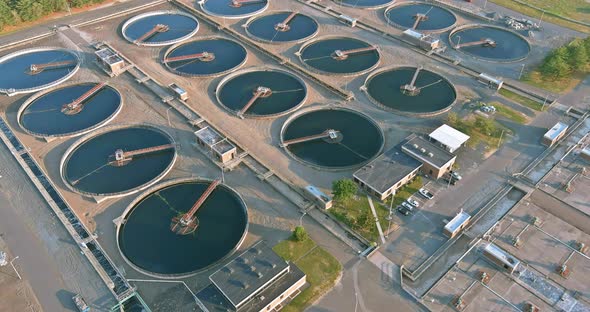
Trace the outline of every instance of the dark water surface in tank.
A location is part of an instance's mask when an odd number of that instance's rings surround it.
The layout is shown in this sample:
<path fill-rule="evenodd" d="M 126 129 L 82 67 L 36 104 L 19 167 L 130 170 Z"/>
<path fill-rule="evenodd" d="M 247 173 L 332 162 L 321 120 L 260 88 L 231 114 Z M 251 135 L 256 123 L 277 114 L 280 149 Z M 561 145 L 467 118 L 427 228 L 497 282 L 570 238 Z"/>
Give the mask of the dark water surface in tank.
<path fill-rule="evenodd" d="M 70 185 L 82 192 L 97 194 L 111 194 L 126 191 L 145 184 L 151 181 L 164 171 L 170 164 L 174 156 L 174 148 L 144 155 L 134 156 L 131 162 L 123 166 L 113 166 L 108 164 L 117 149 L 128 151 L 172 143 L 168 137 L 156 130 L 142 127 L 133 127 L 118 129 L 100 134 L 83 143 L 72 152 L 66 162 L 64 171 L 66 179 Z"/>
<path fill-rule="evenodd" d="M 120 94 L 114 89 L 108 86 L 104 87 L 83 103 L 83 109 L 77 114 L 71 115 L 67 115 L 61 112 L 62 106 L 72 102 L 96 85 L 95 83 L 86 83 L 69 86 L 52 91 L 36 99 L 22 112 L 20 123 L 26 129 L 39 135 L 63 135 L 87 129 L 92 127 L 102 122 L 114 114 L 122 104 Z"/>
<path fill-rule="evenodd" d="M 412 28 L 416 20 L 415 19 L 416 14 L 427 14 L 427 19 L 420 22 L 415 30 L 422 31 L 429 31 L 447 28 L 455 24 L 456 18 L 450 11 L 443 8 L 426 4 L 410 4 L 408 5 L 400 5 L 388 10 L 386 14 L 387 18 L 392 22 L 406 28 Z"/>
<path fill-rule="evenodd" d="M 195 30 L 198 26 L 198 22 L 191 18 L 180 14 L 157 14 L 159 15 L 146 16 L 135 21 L 129 24 L 124 33 L 132 40 L 136 40 L 154 28 L 156 25 L 161 24 L 169 26 L 169 30 L 165 32 L 158 32 L 144 41 L 147 43 L 155 43 L 173 40 L 186 36 Z"/>
<path fill-rule="evenodd" d="M 315 68 L 320 71 L 338 74 L 343 74 L 360 72 L 368 69 L 374 66 L 380 59 L 379 53 L 375 50 L 351 54 L 345 60 L 338 60 L 333 57 L 334 51 L 339 50 L 343 51 L 372 46 L 364 41 L 350 38 L 331 38 L 319 40 L 305 47 L 301 53 L 301 59 L 308 65 Z"/>
<path fill-rule="evenodd" d="M 484 39 L 493 39 L 496 43 L 496 47 L 474 46 L 460 48 L 460 51 L 482 58 L 490 60 L 505 61 L 516 60 L 527 56 L 530 51 L 530 47 L 526 40 L 515 34 L 507 30 L 500 29 L 489 27 L 472 27 L 456 31 L 450 38 L 452 46 L 458 43 L 464 43 L 478 41 Z"/>
<path fill-rule="evenodd" d="M 382 105 L 397 110 L 412 113 L 425 113 L 434 112 L 445 108 L 452 104 L 456 98 L 456 94 L 451 84 L 441 76 L 437 74 L 423 69 L 419 73 L 415 85 L 417 88 L 424 87 L 417 96 L 410 96 L 403 93 L 400 88 L 405 85 L 410 83 L 417 68 L 396 68 L 378 74 L 370 79 L 367 84 L 367 91 L 373 99 Z"/>
<path fill-rule="evenodd" d="M 302 14 L 298 14 L 290 20 L 288 24 L 289 28 L 287 31 L 279 31 L 275 29 L 275 25 L 284 21 L 292 12 L 279 12 L 257 18 L 248 25 L 248 32 L 252 35 L 265 41 L 280 42 L 285 42 L 301 40 L 311 36 L 317 32 L 319 26 L 317 22 L 310 17 Z"/>
<path fill-rule="evenodd" d="M 189 210 L 208 186 L 210 182 L 189 182 L 166 187 L 148 195 L 134 207 L 119 231 L 119 242 L 122 253 L 134 264 L 142 269 L 160 274 L 185 274 L 205 268 L 210 265 L 215 263 L 229 254 L 241 240 L 247 228 L 247 215 L 246 208 L 243 203 L 235 193 L 222 185 L 218 186 L 197 211 L 196 216 L 200 224 L 194 233 L 187 235 L 178 235 L 170 230 L 171 219 Z"/>
<path fill-rule="evenodd" d="M 283 141 L 322 133 L 326 130 L 331 129 L 341 132 L 342 136 L 342 141 L 338 143 L 329 143 L 321 139 L 288 145 L 287 149 L 294 155 L 304 161 L 314 165 L 331 168 L 339 168 L 357 165 L 372 159 L 381 149 L 384 138 L 378 126 L 360 114 L 347 110 L 332 110 L 324 109 L 306 113 L 297 117 L 288 124 L 283 133 Z"/>
<path fill-rule="evenodd" d="M 270 88 L 273 92 L 270 96 L 263 98 L 258 98 L 244 115 L 269 115 L 281 113 L 297 106 L 306 98 L 306 92 L 304 84 L 299 80 L 289 74 L 278 71 L 262 71 L 254 71 L 245 73 L 232 78 L 224 84 L 219 92 L 219 98 L 222 104 L 232 110 L 237 111 L 244 107 L 253 96 L 254 92 L 258 86 Z"/>
<path fill-rule="evenodd" d="M 366 8 L 382 6 L 391 3 L 395 1 L 391 0 L 332 0 L 335 2 L 342 5 L 353 6 L 361 8 Z"/>
<path fill-rule="evenodd" d="M 56 62 L 69 61 L 77 62 L 76 56 L 72 53 L 61 50 L 50 50 L 46 51 L 37 51 L 19 55 L 4 61 L 0 64 L 0 89 L 24 89 L 42 86 L 58 80 L 69 74 L 75 68 L 76 63 L 65 67 L 50 69 L 46 69 L 33 75 L 30 74 L 30 66 L 33 64 L 43 64 Z"/>
<path fill-rule="evenodd" d="M 247 58 L 247 52 L 243 46 L 233 41 L 221 38 L 211 38 L 191 42 L 180 45 L 167 55 L 168 58 L 205 52 L 213 53 L 216 57 L 211 61 L 189 60 L 170 62 L 167 63 L 170 68 L 179 72 L 191 75 L 211 75 L 224 72 L 237 67 Z"/>
<path fill-rule="evenodd" d="M 251 14 L 259 11 L 264 9 L 268 2 L 267 0 L 261 1 L 254 3 L 248 4 L 244 4 L 240 7 L 235 7 L 231 6 L 232 0 L 206 0 L 206 2 L 202 5 L 204 9 L 216 15 L 221 15 L 230 17 L 234 16 L 238 16 Z"/>

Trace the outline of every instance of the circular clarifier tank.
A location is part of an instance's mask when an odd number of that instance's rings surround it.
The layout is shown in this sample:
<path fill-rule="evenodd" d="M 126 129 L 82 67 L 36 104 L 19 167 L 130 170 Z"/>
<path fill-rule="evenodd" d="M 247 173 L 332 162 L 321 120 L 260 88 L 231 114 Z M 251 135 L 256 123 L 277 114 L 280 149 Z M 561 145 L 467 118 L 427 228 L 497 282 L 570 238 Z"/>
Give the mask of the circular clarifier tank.
<path fill-rule="evenodd" d="M 247 51 L 242 45 L 232 40 L 219 37 L 210 37 L 186 43 L 179 44 L 172 47 L 167 51 L 164 57 L 163 62 L 167 68 L 178 74 L 186 76 L 203 77 L 220 75 L 236 69 L 246 62 L 247 56 Z"/>
<path fill-rule="evenodd" d="M 445 31 L 454 25 L 457 20 L 455 15 L 450 11 L 444 8 L 429 4 L 423 3 L 402 3 L 386 10 L 385 15 L 386 19 L 393 25 L 403 29 L 413 28 L 418 31 L 435 32 Z"/>
<path fill-rule="evenodd" d="M 107 123 L 115 117 L 122 108 L 122 98 L 119 92 L 111 86 L 101 83 L 81 83 L 62 87 L 35 95 L 26 101 L 19 110 L 18 115 L 19 125 L 30 134 L 39 137 L 64 137 L 83 134 Z"/>
<path fill-rule="evenodd" d="M 316 35 L 319 29 L 319 24 L 312 18 L 306 15 L 296 12 L 284 11 L 282 12 L 275 12 L 262 16 L 252 18 L 246 25 L 246 31 L 253 37 L 264 42 L 277 43 L 294 42 L 306 40 Z"/>
<path fill-rule="evenodd" d="M 191 15 L 182 12 L 172 11 L 156 11 L 142 14 L 132 17 L 123 24 L 122 29 L 122 33 L 125 39 L 135 44 L 145 46 L 161 46 L 168 45 L 180 42 L 189 38 L 196 34 L 199 28 L 199 23 L 196 18 Z"/>
<path fill-rule="evenodd" d="M 491 61 L 504 62 L 511 62 L 521 60 L 527 57 L 530 52 L 530 45 L 526 39 L 520 35 L 512 31 L 502 28 L 493 26 L 473 25 L 465 25 L 457 28 L 450 33 L 449 40 L 452 47 L 460 51 L 480 59 Z"/>
<path fill-rule="evenodd" d="M 269 2 L 268 0 L 205 0 L 200 4 L 203 11 L 209 15 L 227 18 L 236 18 L 234 19 L 250 17 L 264 11 L 268 8 Z"/>
<path fill-rule="evenodd" d="M 332 0 L 336 3 L 343 6 L 347 6 L 356 8 L 375 9 L 385 7 L 395 2 L 395 0 Z"/>
<path fill-rule="evenodd" d="M 132 203 L 124 213 L 123 220 L 118 228 L 118 245 L 125 259 L 138 270 L 146 274 L 160 277 L 169 278 L 191 275 L 212 265 L 227 257 L 240 246 L 247 233 L 248 221 L 246 205 L 238 193 L 226 185 L 216 181 L 185 179 L 178 181 L 170 181 L 147 191 Z M 194 205 L 199 201 L 203 203 L 198 206 Z M 184 218 L 184 224 L 179 222 Z M 190 227 L 190 232 L 184 230 Z"/>
<path fill-rule="evenodd" d="M 365 164 L 372 159 L 382 150 L 384 143 L 384 136 L 378 125 L 367 116 L 353 110 L 341 108 L 323 108 L 303 112 L 292 117 L 287 120 L 281 130 L 281 145 L 294 157 L 309 165 L 323 169 L 347 169 Z"/>
<path fill-rule="evenodd" d="M 216 90 L 216 94 L 218 102 L 228 109 L 236 113 L 240 117 L 250 117 L 257 118 L 272 117 L 282 115 L 296 109 L 303 104 L 307 96 L 307 89 L 305 83 L 298 77 L 288 72 L 276 69 L 248 69 L 230 75 L 224 78 L 219 84 Z"/>
<path fill-rule="evenodd" d="M 78 56 L 73 52 L 65 49 L 55 48 L 33 48 L 19 51 L 0 57 L 0 92 L 12 95 L 22 93 L 29 93 L 34 92 L 54 86 L 72 77 L 79 68 L 80 64 Z"/>
<path fill-rule="evenodd" d="M 93 132 L 74 143 L 66 152 L 61 163 L 61 175 L 65 183 L 71 190 L 84 195 L 109 197 L 127 195 L 145 188 L 154 183 L 165 175 L 172 167 L 176 159 L 176 147 L 171 137 L 160 129 L 146 125 L 136 125 L 132 126 L 122 125 L 109 127 Z"/>
<path fill-rule="evenodd" d="M 451 108 L 456 99 L 456 92 L 454 86 L 446 79 L 440 75 L 431 71 L 422 68 L 408 67 L 399 67 L 384 70 L 371 74 L 367 79 L 363 88 L 371 100 L 380 106 L 398 113 L 419 116 L 428 116 L 444 112 Z"/>
<path fill-rule="evenodd" d="M 361 40 L 345 37 L 327 37 L 314 40 L 302 46 L 298 53 L 300 59 L 303 63 L 317 71 L 324 73 L 331 74 L 352 75 L 365 73 L 375 68 L 379 64 L 380 56 L 377 47 Z"/>

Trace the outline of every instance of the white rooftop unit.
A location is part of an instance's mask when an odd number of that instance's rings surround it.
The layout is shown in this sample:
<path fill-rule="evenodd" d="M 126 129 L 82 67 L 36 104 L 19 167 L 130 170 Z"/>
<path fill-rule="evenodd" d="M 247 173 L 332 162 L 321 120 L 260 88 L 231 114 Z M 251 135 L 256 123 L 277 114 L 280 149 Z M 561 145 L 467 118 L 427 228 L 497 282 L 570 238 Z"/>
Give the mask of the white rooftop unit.
<path fill-rule="evenodd" d="M 564 136 L 569 126 L 567 124 L 560 122 L 558 122 L 550 129 L 544 134 L 543 139 L 543 144 L 548 145 L 546 146 L 551 146 L 560 139 Z"/>
<path fill-rule="evenodd" d="M 433 37 L 419 32 L 412 29 L 406 29 L 402 34 L 407 40 L 420 47 L 428 51 L 436 49 L 441 47 L 440 40 Z"/>
<path fill-rule="evenodd" d="M 516 269 L 520 263 L 520 261 L 510 254 L 493 243 L 489 243 L 483 250 L 483 254 L 491 261 L 495 264 L 512 274 Z"/>
<path fill-rule="evenodd" d="M 585 147 L 587 148 L 582 149 L 581 154 L 580 152 L 581 157 L 587 161 L 589 161 L 590 163 L 590 147 Z"/>
<path fill-rule="evenodd" d="M 446 224 L 443 231 L 445 235 L 450 236 L 448 237 L 452 238 L 464 228 L 465 228 L 467 224 L 468 224 L 471 217 L 470 215 L 461 210 L 453 219 Z"/>
<path fill-rule="evenodd" d="M 462 146 L 470 137 L 470 136 L 463 133 L 451 127 L 446 124 L 444 124 L 429 134 L 429 138 L 437 142 L 450 152 L 454 152 Z"/>
<path fill-rule="evenodd" d="M 331 198 L 316 187 L 312 185 L 309 185 L 305 187 L 305 189 L 306 193 L 310 196 L 312 200 L 322 208 L 324 209 L 328 209 L 332 207 L 332 198 Z"/>
<path fill-rule="evenodd" d="M 485 84 L 489 87 L 493 89 L 499 90 L 502 88 L 503 84 L 503 80 L 485 73 L 480 73 L 477 80 Z"/>
<path fill-rule="evenodd" d="M 338 18 L 339 21 L 351 27 L 355 27 L 357 22 L 357 19 L 354 18 L 347 15 L 339 15 Z"/>

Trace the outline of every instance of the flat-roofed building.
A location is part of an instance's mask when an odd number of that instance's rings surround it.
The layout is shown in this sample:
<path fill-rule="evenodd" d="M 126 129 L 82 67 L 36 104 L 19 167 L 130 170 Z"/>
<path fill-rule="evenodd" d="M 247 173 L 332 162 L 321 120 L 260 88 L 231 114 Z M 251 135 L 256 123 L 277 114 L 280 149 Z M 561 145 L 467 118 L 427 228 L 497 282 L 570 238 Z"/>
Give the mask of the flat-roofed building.
<path fill-rule="evenodd" d="M 306 196 L 321 208 L 326 209 L 328 209 L 332 207 L 332 198 L 324 193 L 319 189 L 313 185 L 309 185 L 304 188 Z"/>
<path fill-rule="evenodd" d="M 471 217 L 470 215 L 461 210 L 454 218 L 447 223 L 443 229 L 443 233 L 450 238 L 451 238 L 455 237 L 458 233 L 468 225 Z"/>
<path fill-rule="evenodd" d="M 566 133 L 569 126 L 567 124 L 560 122 L 556 124 L 550 129 L 545 133 L 542 139 L 542 144 L 546 145 L 546 146 L 550 147 L 553 145 L 563 137 Z"/>
<path fill-rule="evenodd" d="M 466 143 L 469 140 L 470 136 L 465 134 L 454 128 L 445 124 L 444 124 L 439 127 L 429 134 L 429 139 L 448 151 L 453 153 Z"/>
<path fill-rule="evenodd" d="M 446 173 L 450 171 L 456 159 L 456 155 L 453 154 L 422 137 L 412 134 L 407 139 L 401 148 L 403 152 L 422 163 L 421 171 L 426 174 L 435 179 L 438 179 Z"/>
<path fill-rule="evenodd" d="M 98 62 L 114 75 L 117 75 L 124 70 L 125 64 L 124 60 L 120 57 L 118 53 L 107 47 L 94 52 L 96 56 Z"/>
<path fill-rule="evenodd" d="M 211 284 L 198 293 L 197 297 L 209 311 L 232 311 L 247 312 L 278 311 L 302 291 L 307 286 L 305 274 L 295 265 L 284 260 L 263 242 L 258 242 L 218 270 L 209 276 Z"/>
<path fill-rule="evenodd" d="M 420 162 L 409 156 L 403 153 L 399 145 L 384 153 L 368 164 L 356 171 L 353 175 L 354 180 L 360 187 L 381 200 L 383 200 L 390 196 L 395 195 L 398 189 L 413 179 L 419 171 L 422 166 Z"/>
<path fill-rule="evenodd" d="M 226 163 L 235 158 L 237 153 L 237 150 L 235 146 L 225 138 L 220 135 L 214 130 L 207 126 L 195 132 L 197 139 L 197 143 L 201 146 L 212 151 L 216 159 L 222 163 Z"/>

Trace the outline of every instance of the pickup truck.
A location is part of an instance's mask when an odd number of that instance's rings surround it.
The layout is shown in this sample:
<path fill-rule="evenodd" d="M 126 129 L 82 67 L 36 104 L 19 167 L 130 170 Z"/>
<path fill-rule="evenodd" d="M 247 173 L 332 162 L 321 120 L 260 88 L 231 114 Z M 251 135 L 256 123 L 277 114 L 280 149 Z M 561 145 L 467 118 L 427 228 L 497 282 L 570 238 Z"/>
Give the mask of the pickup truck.
<path fill-rule="evenodd" d="M 427 190 L 423 188 L 420 188 L 419 191 L 420 194 L 424 197 L 428 199 L 432 199 L 434 196 L 434 194 L 433 194 Z"/>

